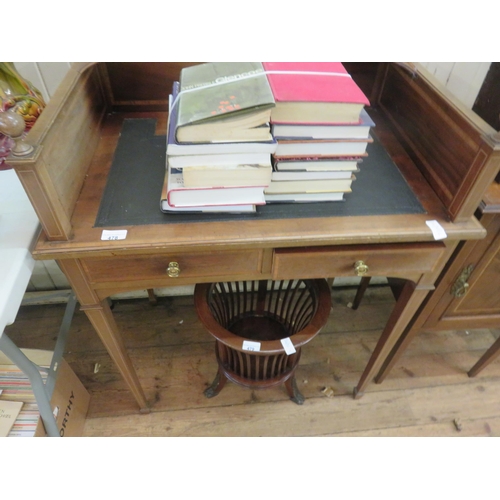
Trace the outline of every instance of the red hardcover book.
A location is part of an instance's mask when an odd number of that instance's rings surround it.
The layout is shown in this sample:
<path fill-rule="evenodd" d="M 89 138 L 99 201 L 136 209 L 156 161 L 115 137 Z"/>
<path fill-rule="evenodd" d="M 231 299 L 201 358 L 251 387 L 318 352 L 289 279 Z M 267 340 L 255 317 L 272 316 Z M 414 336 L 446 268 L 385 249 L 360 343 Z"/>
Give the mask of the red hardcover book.
<path fill-rule="evenodd" d="M 271 123 L 334 124 L 359 123 L 361 111 L 365 105 L 370 106 L 367 98 L 340 62 L 264 62 L 263 66 L 266 72 L 274 97 L 276 104 L 271 113 Z"/>

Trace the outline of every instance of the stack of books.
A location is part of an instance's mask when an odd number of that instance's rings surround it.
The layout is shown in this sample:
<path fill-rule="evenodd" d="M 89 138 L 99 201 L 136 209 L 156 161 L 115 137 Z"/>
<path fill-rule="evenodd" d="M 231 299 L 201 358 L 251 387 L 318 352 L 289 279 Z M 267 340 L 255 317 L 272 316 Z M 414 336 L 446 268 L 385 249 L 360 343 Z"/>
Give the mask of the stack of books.
<path fill-rule="evenodd" d="M 341 63 L 263 63 L 277 105 L 271 110 L 272 134 L 278 144 L 272 158 L 273 168 L 271 183 L 265 191 L 265 202 L 298 202 L 339 201 L 344 199 L 344 194 L 350 192 L 362 159 L 367 156 L 367 145 L 372 141 L 369 129 L 375 125 L 364 108 L 369 102 L 365 95 L 353 80 Z"/>
<path fill-rule="evenodd" d="M 272 170 L 271 155 L 276 152 L 277 144 L 271 133 L 270 123 L 271 113 L 275 103 L 272 91 L 261 63 L 207 63 L 184 68 L 181 72 L 179 82 L 174 82 L 171 95 L 167 136 L 167 159 L 166 172 L 161 199 L 161 209 L 165 212 L 254 212 L 256 206 L 265 204 L 264 190 L 270 185 Z"/>
<path fill-rule="evenodd" d="M 0 437 L 7 435 L 10 437 L 34 437 L 40 417 L 40 416 L 29 378 L 18 367 L 11 364 L 4 364 L 0 357 L 0 396 Z M 47 376 L 47 371 L 40 371 L 44 383 L 46 382 Z M 3 425 L 4 429 L 2 432 L 2 420 L 4 420 Z M 9 424 L 7 430 L 5 423 Z M 10 405 L 10 409 L 5 407 Z M 11 415 L 9 419 L 7 415 Z"/>

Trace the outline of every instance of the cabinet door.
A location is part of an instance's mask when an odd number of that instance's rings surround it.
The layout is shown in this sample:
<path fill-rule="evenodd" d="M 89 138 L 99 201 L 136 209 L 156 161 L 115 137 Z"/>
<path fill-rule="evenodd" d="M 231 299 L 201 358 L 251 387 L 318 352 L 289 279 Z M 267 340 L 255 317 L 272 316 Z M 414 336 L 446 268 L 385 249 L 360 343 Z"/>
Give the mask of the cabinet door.
<path fill-rule="evenodd" d="M 500 323 L 500 214 L 484 214 L 480 220 L 488 233 L 484 240 L 470 241 L 464 244 L 457 253 L 445 274 L 441 279 L 431 300 L 436 300 L 436 306 L 425 324 L 423 328 L 439 330 L 483 328 L 497 328 Z"/>

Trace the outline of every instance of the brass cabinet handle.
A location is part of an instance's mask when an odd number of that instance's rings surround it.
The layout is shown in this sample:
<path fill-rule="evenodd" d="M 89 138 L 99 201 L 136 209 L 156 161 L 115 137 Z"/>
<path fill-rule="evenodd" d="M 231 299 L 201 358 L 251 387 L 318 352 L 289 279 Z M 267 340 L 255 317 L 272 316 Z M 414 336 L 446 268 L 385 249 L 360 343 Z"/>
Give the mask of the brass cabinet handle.
<path fill-rule="evenodd" d="M 365 275 L 368 273 L 369 267 L 362 261 L 360 260 L 355 262 L 354 267 L 356 276 L 360 277 Z"/>
<path fill-rule="evenodd" d="M 450 292 L 453 296 L 458 298 L 463 296 L 467 293 L 469 286 L 468 280 L 474 268 L 472 264 L 463 269 L 461 273 L 455 282 L 452 286 Z"/>
<path fill-rule="evenodd" d="M 181 271 L 178 263 L 176 262 L 170 262 L 167 269 L 167 273 L 169 277 L 175 278 L 179 276 Z"/>

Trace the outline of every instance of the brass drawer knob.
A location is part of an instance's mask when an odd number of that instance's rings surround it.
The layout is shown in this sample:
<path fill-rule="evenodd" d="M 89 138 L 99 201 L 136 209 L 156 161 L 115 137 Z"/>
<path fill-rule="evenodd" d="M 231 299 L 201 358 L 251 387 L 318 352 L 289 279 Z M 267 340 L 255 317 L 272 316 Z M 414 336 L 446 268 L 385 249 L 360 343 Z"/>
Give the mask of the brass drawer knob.
<path fill-rule="evenodd" d="M 170 262 L 167 269 L 167 273 L 169 277 L 175 278 L 179 276 L 181 271 L 178 263 L 176 262 Z"/>
<path fill-rule="evenodd" d="M 362 261 L 361 260 L 355 262 L 354 267 L 356 276 L 360 276 L 359 277 L 363 276 L 367 274 L 369 269 L 367 265 Z"/>
<path fill-rule="evenodd" d="M 467 292 L 469 288 L 469 284 L 467 281 L 472 273 L 474 269 L 474 265 L 471 264 L 463 269 L 460 275 L 452 286 L 450 293 L 455 297 L 459 298 L 464 296 Z"/>

